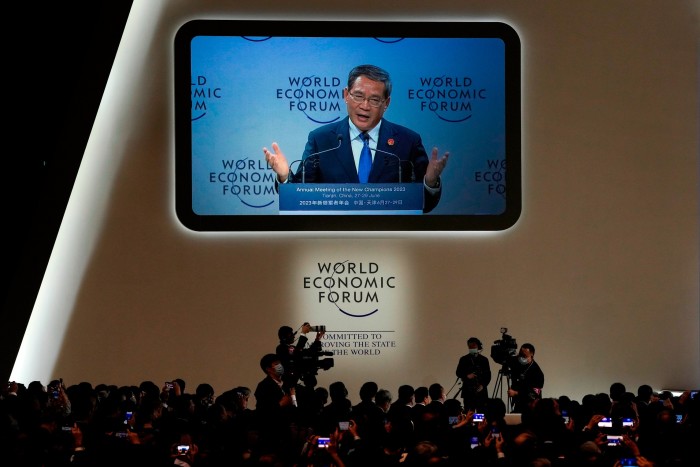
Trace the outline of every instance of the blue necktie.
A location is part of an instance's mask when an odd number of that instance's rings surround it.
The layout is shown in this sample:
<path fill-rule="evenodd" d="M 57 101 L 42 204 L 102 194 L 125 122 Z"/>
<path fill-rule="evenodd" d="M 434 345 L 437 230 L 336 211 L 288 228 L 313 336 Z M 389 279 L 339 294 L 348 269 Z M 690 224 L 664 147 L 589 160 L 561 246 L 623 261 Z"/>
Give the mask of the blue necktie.
<path fill-rule="evenodd" d="M 358 170 L 358 175 L 360 183 L 367 183 L 368 181 L 370 170 L 371 170 L 372 160 L 371 154 L 369 146 L 369 136 L 365 131 L 359 135 L 363 141 L 363 147 L 360 156 Z"/>

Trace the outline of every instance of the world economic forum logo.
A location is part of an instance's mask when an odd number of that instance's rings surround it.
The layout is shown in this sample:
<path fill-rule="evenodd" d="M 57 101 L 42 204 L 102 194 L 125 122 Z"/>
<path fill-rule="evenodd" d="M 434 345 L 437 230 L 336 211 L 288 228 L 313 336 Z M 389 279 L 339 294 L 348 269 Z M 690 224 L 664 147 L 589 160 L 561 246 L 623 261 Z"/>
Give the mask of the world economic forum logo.
<path fill-rule="evenodd" d="M 456 76 L 438 75 L 436 76 L 419 76 L 416 85 L 408 90 L 408 99 L 417 103 L 420 111 L 433 113 L 439 119 L 449 123 L 460 123 L 473 118 L 477 102 L 487 100 L 487 90 L 476 85 L 469 76 Z"/>
<path fill-rule="evenodd" d="M 303 282 L 304 289 L 313 291 L 319 304 L 329 304 L 337 308 L 340 313 L 347 316 L 357 318 L 363 318 L 371 316 L 379 312 L 381 302 L 384 294 L 395 289 L 397 280 L 394 275 L 386 274 L 380 270 L 379 264 L 375 262 L 353 262 L 348 260 L 340 262 L 317 262 L 317 274 L 304 277 Z"/>
<path fill-rule="evenodd" d="M 274 178 L 273 173 L 262 158 L 240 157 L 242 158 L 222 158 L 218 169 L 210 171 L 208 182 L 220 185 L 222 195 L 228 197 L 232 196 L 238 200 L 240 204 L 254 210 L 262 209 L 272 205 L 276 202 L 276 192 L 274 188 Z M 197 74 L 191 78 L 191 122 L 202 121 L 206 117 L 211 106 L 220 100 L 224 100 L 224 89 L 220 86 L 210 82 L 205 74 Z"/>
<path fill-rule="evenodd" d="M 217 100 L 222 98 L 223 94 L 222 88 L 218 86 L 211 86 L 208 82 L 207 77 L 202 75 L 192 76 L 191 85 L 191 112 L 192 110 L 191 120 L 194 121 L 198 120 L 206 116 L 209 106 Z"/>
<path fill-rule="evenodd" d="M 286 76 L 286 82 L 275 90 L 275 98 L 284 102 L 289 112 L 299 112 L 314 123 L 323 124 L 334 122 L 341 118 L 341 105 L 343 94 L 342 82 L 339 76 L 310 74 L 306 76 Z"/>

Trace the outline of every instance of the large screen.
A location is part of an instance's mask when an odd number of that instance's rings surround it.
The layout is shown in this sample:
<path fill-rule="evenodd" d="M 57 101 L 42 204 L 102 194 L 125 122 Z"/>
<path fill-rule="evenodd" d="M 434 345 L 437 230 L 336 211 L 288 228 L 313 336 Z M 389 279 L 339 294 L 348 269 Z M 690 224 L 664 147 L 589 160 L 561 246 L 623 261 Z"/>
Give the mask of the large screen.
<path fill-rule="evenodd" d="M 521 212 L 521 56 L 519 37 L 512 27 L 501 22 L 362 22 L 328 21 L 194 20 L 183 25 L 174 37 L 175 99 L 176 214 L 184 226 L 195 231 L 437 231 L 504 230 L 516 224 Z M 369 183 L 359 183 L 354 165 L 361 147 L 352 115 L 381 113 L 380 124 L 369 145 L 373 158 Z M 392 87 L 389 96 L 364 96 L 349 80 L 350 71 L 365 64 L 386 71 Z M 436 147 L 438 160 L 450 154 L 437 182 L 427 183 L 423 175 Z M 282 153 L 289 167 L 289 176 L 280 181 L 262 149 Z"/>

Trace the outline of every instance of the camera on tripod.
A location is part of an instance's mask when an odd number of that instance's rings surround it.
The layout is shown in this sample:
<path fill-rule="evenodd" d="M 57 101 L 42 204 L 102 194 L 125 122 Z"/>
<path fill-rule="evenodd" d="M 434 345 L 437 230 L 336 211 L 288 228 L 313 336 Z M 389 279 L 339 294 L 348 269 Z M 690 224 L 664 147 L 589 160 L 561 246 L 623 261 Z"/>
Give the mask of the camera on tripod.
<path fill-rule="evenodd" d="M 498 364 L 505 365 L 508 358 L 517 354 L 518 348 L 516 340 L 511 336 L 507 334 L 508 329 L 505 327 L 501 327 L 500 331 L 502 335 L 501 339 L 494 341 L 494 343 L 491 347 L 491 358 Z"/>

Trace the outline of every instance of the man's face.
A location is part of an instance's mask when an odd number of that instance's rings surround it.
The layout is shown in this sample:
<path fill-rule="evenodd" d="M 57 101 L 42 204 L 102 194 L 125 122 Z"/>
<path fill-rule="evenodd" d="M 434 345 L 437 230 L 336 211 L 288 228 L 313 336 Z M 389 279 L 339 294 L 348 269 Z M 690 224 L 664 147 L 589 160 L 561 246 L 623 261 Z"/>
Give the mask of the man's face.
<path fill-rule="evenodd" d="M 532 361 L 532 354 L 530 350 L 526 348 L 521 348 L 519 352 L 519 357 L 523 357 L 526 358 L 528 363 Z"/>
<path fill-rule="evenodd" d="M 344 97 L 347 107 L 347 111 L 350 119 L 360 131 L 368 131 L 375 127 L 380 121 L 390 101 L 390 97 L 384 100 L 385 91 L 385 87 L 384 83 L 372 80 L 364 76 L 360 76 L 355 81 L 351 89 L 344 89 Z M 357 99 L 363 98 L 362 102 L 356 102 L 352 99 L 352 95 Z M 372 100 L 380 105 L 376 106 L 371 105 Z"/>

